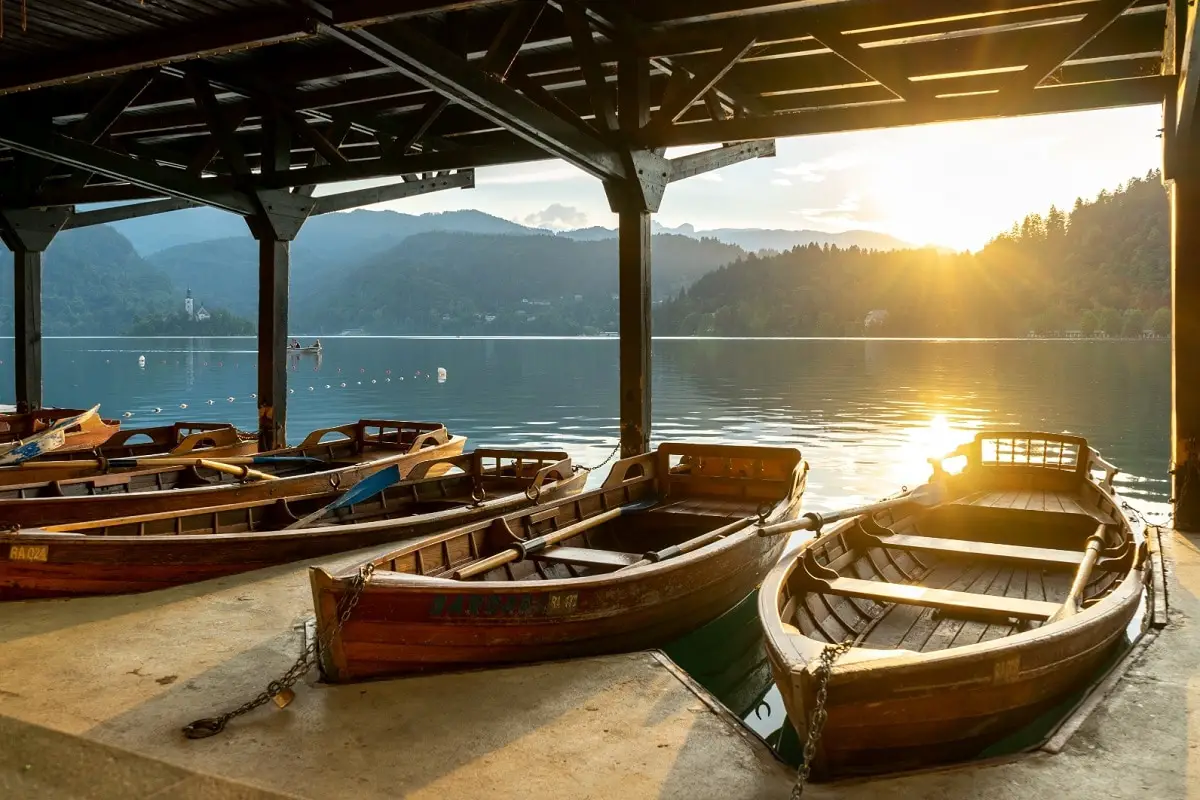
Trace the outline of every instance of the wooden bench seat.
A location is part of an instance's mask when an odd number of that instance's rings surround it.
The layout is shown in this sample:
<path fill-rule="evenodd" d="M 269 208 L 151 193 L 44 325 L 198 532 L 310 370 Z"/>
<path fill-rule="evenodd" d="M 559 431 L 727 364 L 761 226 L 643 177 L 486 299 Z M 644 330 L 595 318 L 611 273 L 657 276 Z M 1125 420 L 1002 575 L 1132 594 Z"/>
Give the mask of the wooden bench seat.
<path fill-rule="evenodd" d="M 1066 550 L 930 537 L 911 535 L 894 534 L 877 537 L 880 545 L 889 548 L 912 551 L 931 552 L 953 556 L 1005 561 L 1043 566 L 1060 566 L 1066 568 L 1076 568 L 1082 563 L 1084 555 L 1083 551 Z"/>
<path fill-rule="evenodd" d="M 972 493 L 953 501 L 952 505 L 1076 515 L 1084 515 L 1106 524 L 1116 524 L 1111 515 L 1096 508 L 1087 508 L 1080 504 L 1078 493 L 1031 489 L 991 490 Z"/>
<path fill-rule="evenodd" d="M 587 548 L 560 546 L 551 546 L 543 551 L 529 556 L 530 560 L 538 560 L 550 563 L 557 563 L 585 567 L 616 569 L 641 561 L 644 555 Z"/>
<path fill-rule="evenodd" d="M 849 578 L 837 578 L 826 582 L 829 587 L 824 590 L 833 595 L 873 600 L 882 603 L 893 603 L 931 607 L 950 612 L 965 612 L 972 615 L 991 615 L 1029 620 L 1045 621 L 1061 609 L 1062 604 L 1017 598 L 938 589 L 931 589 L 919 586 Z"/>

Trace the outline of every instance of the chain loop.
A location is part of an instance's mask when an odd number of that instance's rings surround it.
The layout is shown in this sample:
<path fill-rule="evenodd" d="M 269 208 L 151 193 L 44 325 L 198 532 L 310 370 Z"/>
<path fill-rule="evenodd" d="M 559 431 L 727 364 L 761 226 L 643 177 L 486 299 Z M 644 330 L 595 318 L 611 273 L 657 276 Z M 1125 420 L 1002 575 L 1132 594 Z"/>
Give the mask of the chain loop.
<path fill-rule="evenodd" d="M 815 694 L 815 706 L 808 722 L 807 737 L 803 750 L 803 762 L 797 771 L 797 778 L 791 793 L 791 800 L 800 800 L 810 773 L 811 767 L 827 716 L 826 706 L 827 696 L 827 687 L 833 666 L 837 659 L 851 649 L 853 643 L 849 640 L 838 644 L 829 644 L 824 647 L 820 655 L 816 673 L 817 686 Z"/>
<path fill-rule="evenodd" d="M 208 738 L 222 732 L 230 720 L 247 713 L 290 691 L 292 686 L 314 666 L 321 650 L 325 649 L 346 623 L 375 570 L 374 564 L 369 563 L 361 568 L 350 589 L 339 604 L 337 620 L 324 637 L 315 637 L 306 645 L 292 666 L 277 679 L 270 681 L 265 689 L 252 699 L 229 711 L 215 717 L 199 719 L 185 726 L 182 730 L 185 736 L 190 739 Z M 290 697 L 279 705 L 285 706 Z"/>

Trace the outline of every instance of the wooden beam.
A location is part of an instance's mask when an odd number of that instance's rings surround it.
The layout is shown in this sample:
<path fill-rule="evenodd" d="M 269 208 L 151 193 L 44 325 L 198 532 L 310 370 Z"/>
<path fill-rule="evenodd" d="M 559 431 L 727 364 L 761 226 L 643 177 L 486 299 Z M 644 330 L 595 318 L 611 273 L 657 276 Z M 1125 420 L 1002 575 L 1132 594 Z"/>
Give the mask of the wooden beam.
<path fill-rule="evenodd" d="M 203 180 L 190 175 L 181 170 L 167 168 L 126 156 L 43 129 L 35 129 L 9 120 L 8 124 L 0 123 L 0 143 L 18 151 L 135 184 L 160 194 L 183 198 L 242 214 L 255 213 L 256 207 L 246 195 L 237 191 L 216 189 Z"/>
<path fill-rule="evenodd" d="M 649 211 L 631 208 L 618 212 L 619 284 L 619 331 L 620 437 L 622 458 L 639 455 L 650 451 L 652 411 L 651 381 L 652 377 L 651 352 L 652 337 L 651 216 Z"/>
<path fill-rule="evenodd" d="M 681 180 L 748 160 L 765 157 L 774 157 L 776 153 L 775 140 L 767 140 L 724 146 L 709 150 L 670 159 L 671 169 L 670 182 Z"/>
<path fill-rule="evenodd" d="M 618 126 L 610 87 L 605 74 L 587 15 L 581 7 L 569 2 L 561 4 L 561 11 L 577 55 L 584 78 L 590 94 L 592 109 L 599 129 L 605 131 L 614 131 Z"/>
<path fill-rule="evenodd" d="M 347 120 L 333 124 L 328 138 L 331 145 L 340 148 L 350 129 L 350 124 Z M 312 196 L 317 184 L 301 184 L 292 189 L 295 194 L 305 196 Z M 310 166 L 317 167 L 326 163 L 320 153 L 314 150 L 310 162 Z M 381 147 L 384 142 L 380 139 Z"/>
<path fill-rule="evenodd" d="M 14 259 L 14 339 L 15 393 L 18 412 L 28 412 L 42 407 L 43 401 L 41 304 L 42 300 L 42 264 L 43 252 L 39 250 L 15 249 L 13 253 Z"/>
<path fill-rule="evenodd" d="M 547 151 L 602 179 L 623 177 L 625 173 L 620 159 L 607 144 L 581 131 L 512 89 L 489 79 L 476 67 L 414 30 L 402 24 L 390 26 L 386 40 L 380 35 L 367 30 L 344 31 L 325 23 L 318 23 L 323 32 L 374 58 L 384 65 L 425 85 Z M 307 6 L 328 16 L 328 10 L 314 0 L 305 0 Z"/>
<path fill-rule="evenodd" d="M 836 132 L 999 117 L 1056 113 L 1161 103 L 1166 92 L 1173 84 L 1170 78 L 1151 76 L 1108 83 L 1045 87 L 1026 95 L 998 94 L 942 98 L 922 103 L 888 102 L 846 107 L 813 110 L 802 114 L 788 114 L 676 125 L 666 131 L 648 130 L 641 139 L 647 147 L 664 147 L 758 140 Z"/>
<path fill-rule="evenodd" d="M 1178 78 L 1176 111 L 1177 115 L 1175 140 L 1183 149 L 1200 139 L 1197 132 L 1197 106 L 1200 102 L 1200 39 L 1197 35 L 1197 14 L 1195 5 L 1189 4 L 1182 62 Z M 1184 160 L 1195 162 L 1194 156 Z"/>
<path fill-rule="evenodd" d="M 249 176 L 250 171 L 241 148 L 234 135 L 235 128 L 230 123 L 206 78 L 196 74 L 188 74 L 187 79 L 193 92 L 197 108 L 201 111 L 225 161 L 229 165 L 231 174 L 244 178 Z"/>
<path fill-rule="evenodd" d="M 1032 90 L 1038 87 L 1067 61 L 1071 59 L 1111 25 L 1134 4 L 1137 0 L 1100 0 L 1087 7 L 1088 11 L 1082 20 L 1067 27 L 1063 34 L 1064 42 L 1060 49 L 1047 48 L 1036 55 L 1021 73 L 1014 73 L 1014 80 L 1019 80 L 1022 88 Z"/>
<path fill-rule="evenodd" d="M 290 263 L 290 243 L 264 233 L 257 233 L 259 252 L 258 349 L 258 391 L 259 449 L 263 451 L 286 447 L 287 363 L 288 291 Z"/>
<path fill-rule="evenodd" d="M 448 175 L 409 182 L 403 182 L 327 195 L 316 198 L 311 214 L 316 215 L 345 210 L 362 206 L 455 188 L 473 188 L 475 184 L 474 170 L 468 169 Z"/>
<path fill-rule="evenodd" d="M 1200 493 L 1196 483 L 1200 478 L 1200 381 L 1194 367 L 1200 357 L 1200 266 L 1200 181 L 1194 168 L 1177 172 L 1170 188 L 1171 210 L 1171 287 L 1172 319 L 1171 382 L 1172 392 L 1171 461 L 1172 499 L 1174 503 L 1173 526 L 1181 531 L 1200 531 Z"/>
<path fill-rule="evenodd" d="M 122 205 L 82 212 L 76 212 L 65 222 L 64 229 L 80 228 L 103 224 L 190 208 L 199 207 L 200 203 L 176 198 L 167 199 Z"/>
<path fill-rule="evenodd" d="M 897 67 L 897 63 L 885 48 L 865 49 L 844 35 L 835 24 L 823 23 L 817 17 L 808 26 L 811 34 L 814 38 L 869 79 L 879 84 L 900 100 L 914 100 L 919 95 L 926 95 L 919 85 L 914 85 Z"/>
<path fill-rule="evenodd" d="M 708 65 L 688 80 L 680 83 L 675 91 L 667 93 L 674 96 L 665 97 L 663 105 L 658 110 L 654 124 L 666 126 L 676 122 L 693 104 L 702 100 L 733 67 L 754 45 L 755 41 L 754 37 L 741 37 L 727 46 L 718 54 L 710 59 Z"/>

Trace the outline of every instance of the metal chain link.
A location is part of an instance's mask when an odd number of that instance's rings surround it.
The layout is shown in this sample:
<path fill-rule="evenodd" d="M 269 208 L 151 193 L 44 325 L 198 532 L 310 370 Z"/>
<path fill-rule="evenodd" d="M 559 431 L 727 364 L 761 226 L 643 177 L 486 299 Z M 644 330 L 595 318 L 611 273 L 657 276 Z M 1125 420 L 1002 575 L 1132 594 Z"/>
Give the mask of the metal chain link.
<path fill-rule="evenodd" d="M 181 729 L 188 739 L 203 739 L 219 734 L 230 720 L 254 710 L 286 692 L 315 665 L 320 651 L 328 647 L 333 638 L 339 633 L 357 604 L 365 587 L 375 570 L 374 564 L 369 563 L 361 568 L 350 589 L 339 604 L 337 621 L 324 637 L 315 637 L 307 644 L 291 667 L 279 678 L 268 683 L 266 689 L 250 700 L 235 708 L 216 717 L 198 719 Z"/>
<path fill-rule="evenodd" d="M 820 655 L 816 671 L 817 685 L 814 709 L 810 717 L 807 732 L 807 738 L 803 751 L 803 762 L 797 771 L 797 778 L 791 793 L 791 800 L 800 800 L 809 776 L 816 751 L 827 717 L 826 707 L 827 695 L 827 687 L 832 668 L 837 659 L 851 649 L 852 641 L 846 641 L 839 644 L 829 644 L 825 646 Z"/>
<path fill-rule="evenodd" d="M 621 446 L 620 440 L 619 440 L 603 461 L 593 466 L 575 465 L 575 471 L 595 471 L 607 465 L 619 451 Z"/>

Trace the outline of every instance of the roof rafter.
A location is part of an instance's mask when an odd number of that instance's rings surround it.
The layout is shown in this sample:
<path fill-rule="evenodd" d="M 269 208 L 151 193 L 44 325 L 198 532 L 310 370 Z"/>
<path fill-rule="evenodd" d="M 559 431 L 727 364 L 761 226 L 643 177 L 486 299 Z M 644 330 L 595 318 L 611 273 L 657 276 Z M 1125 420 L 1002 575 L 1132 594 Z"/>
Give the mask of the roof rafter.
<path fill-rule="evenodd" d="M 1110 26 L 1132 6 L 1136 0 L 1099 0 L 1094 6 L 1090 6 L 1087 15 L 1064 34 L 1065 46 L 1060 50 L 1049 48 L 1036 55 L 1021 73 L 1015 73 L 1014 80 L 1019 80 L 1024 88 L 1031 89 L 1038 87 L 1067 61 L 1085 47 Z"/>
<path fill-rule="evenodd" d="M 316 198 L 311 215 L 316 215 L 345 210 L 361 206 L 435 192 L 453 188 L 473 188 L 475 184 L 474 169 L 468 169 L 449 174 L 437 176 L 415 181 L 397 183 L 327 195 Z"/>

